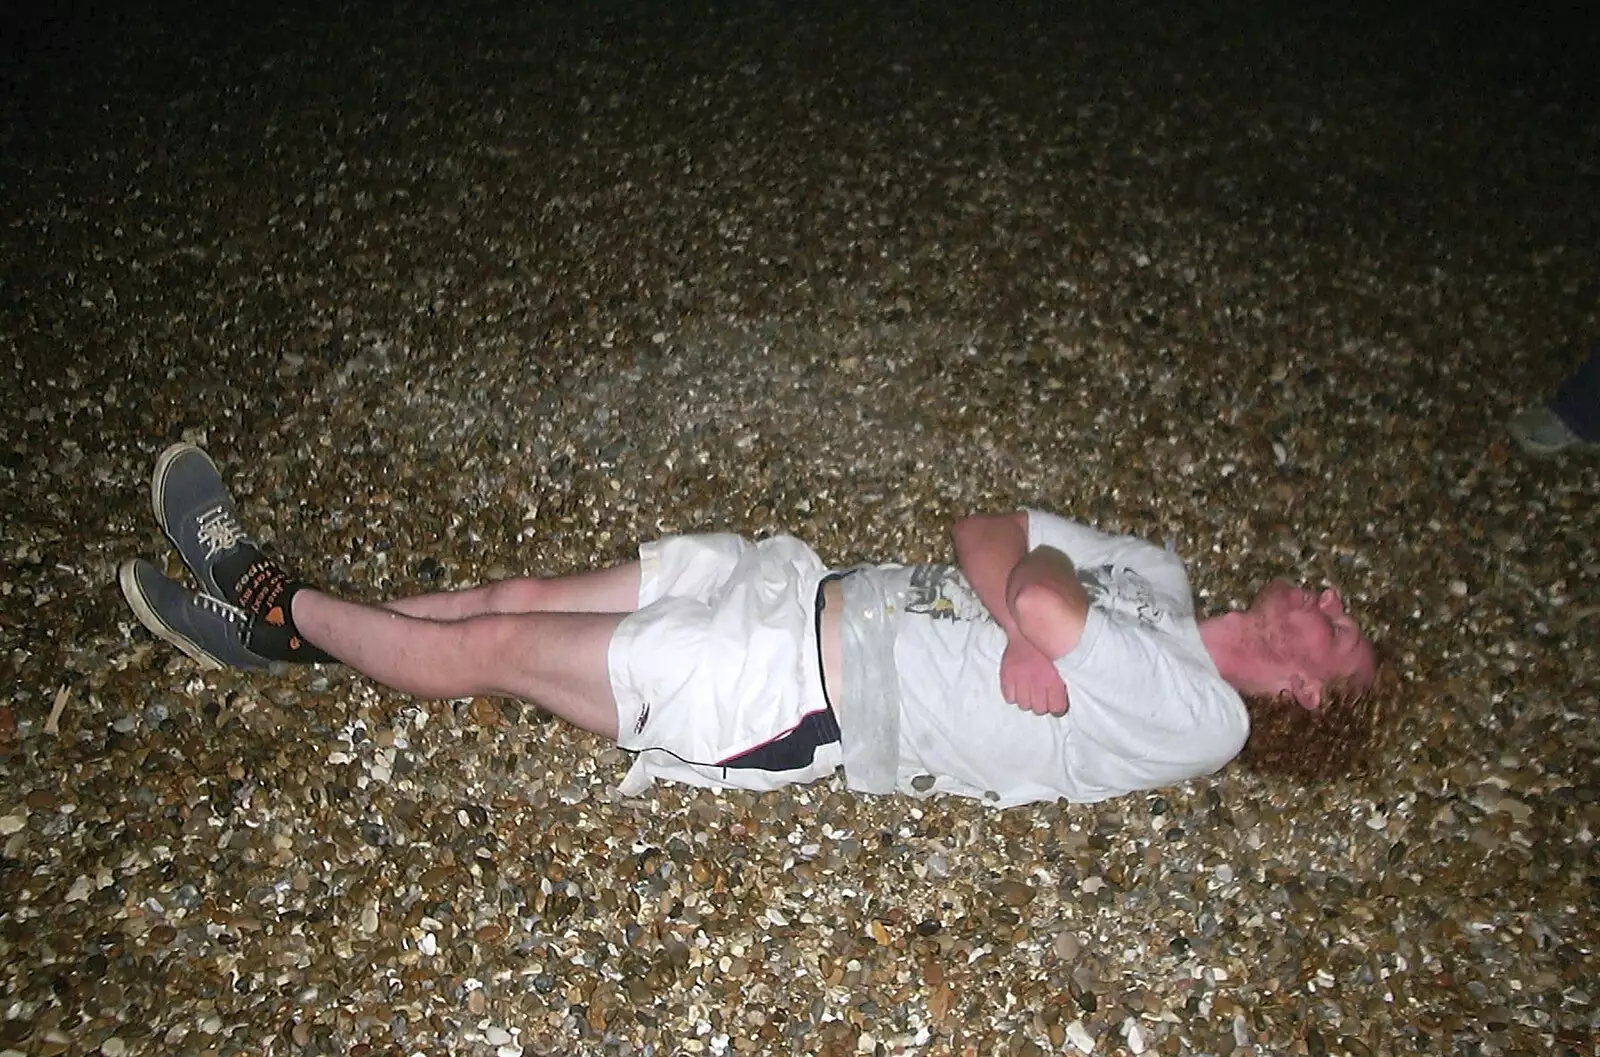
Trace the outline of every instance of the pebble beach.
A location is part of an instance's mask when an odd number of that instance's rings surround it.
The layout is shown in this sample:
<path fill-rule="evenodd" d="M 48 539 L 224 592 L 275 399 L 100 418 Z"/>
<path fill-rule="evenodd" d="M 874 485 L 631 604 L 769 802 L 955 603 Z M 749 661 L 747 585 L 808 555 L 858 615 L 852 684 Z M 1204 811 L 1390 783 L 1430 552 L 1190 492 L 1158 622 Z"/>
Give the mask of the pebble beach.
<path fill-rule="evenodd" d="M 1551 392 L 1600 334 L 1600 110 L 1588 81 L 1599 35 L 1591 21 L 1513 22 L 1482 6 L 1215 6 L 916 3 L 289 3 L 242 9 L 149 0 L 123 7 L 11 13 L 0 101 L 0 1057 L 324 1055 L 926 1055 L 932 1057 L 1600 1054 L 1600 680 L 1600 455 L 1525 456 L 1504 423 Z M 149 507 L 153 459 L 180 438 L 203 444 L 220 465 L 255 536 L 310 578 L 363 601 L 629 561 L 640 541 L 679 531 L 800 535 L 831 563 L 949 560 L 949 524 L 967 513 L 1036 507 L 1173 545 L 1187 561 L 1202 613 L 1244 603 L 1272 575 L 1340 586 L 1404 687 L 1370 771 L 1310 788 L 1233 769 L 1101 804 L 992 809 L 972 800 L 858 796 L 840 779 L 763 795 L 663 785 L 622 797 L 626 755 L 518 700 L 416 701 L 334 666 L 209 672 L 146 633 L 117 593 L 117 564 L 138 555 L 183 574 Z"/>

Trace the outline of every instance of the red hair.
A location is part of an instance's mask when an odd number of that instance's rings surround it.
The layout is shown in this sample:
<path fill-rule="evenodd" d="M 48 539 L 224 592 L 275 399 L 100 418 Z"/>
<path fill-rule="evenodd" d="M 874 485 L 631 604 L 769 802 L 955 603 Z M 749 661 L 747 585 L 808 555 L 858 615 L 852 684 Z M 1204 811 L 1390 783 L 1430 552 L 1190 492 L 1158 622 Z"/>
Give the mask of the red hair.
<path fill-rule="evenodd" d="M 1390 665 L 1380 661 L 1372 684 L 1364 687 L 1334 684 L 1325 687 L 1319 708 L 1307 710 L 1287 695 L 1244 697 L 1252 728 L 1238 759 L 1245 768 L 1264 775 L 1281 775 L 1308 782 L 1350 776 L 1366 770 L 1372 763 L 1385 717 L 1394 715 L 1391 705 L 1400 681 Z"/>

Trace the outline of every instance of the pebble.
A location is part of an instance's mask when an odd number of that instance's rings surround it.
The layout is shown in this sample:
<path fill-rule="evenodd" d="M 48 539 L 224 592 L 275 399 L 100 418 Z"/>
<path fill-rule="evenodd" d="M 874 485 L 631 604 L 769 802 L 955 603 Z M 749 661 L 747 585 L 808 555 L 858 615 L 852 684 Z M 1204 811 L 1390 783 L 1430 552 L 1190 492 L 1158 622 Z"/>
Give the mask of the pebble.
<path fill-rule="evenodd" d="M 994 893 L 1000 902 L 1008 906 L 1017 907 L 1025 906 L 1032 901 L 1035 895 L 1035 890 L 1026 884 L 1012 880 L 1004 880 L 995 886 Z"/>

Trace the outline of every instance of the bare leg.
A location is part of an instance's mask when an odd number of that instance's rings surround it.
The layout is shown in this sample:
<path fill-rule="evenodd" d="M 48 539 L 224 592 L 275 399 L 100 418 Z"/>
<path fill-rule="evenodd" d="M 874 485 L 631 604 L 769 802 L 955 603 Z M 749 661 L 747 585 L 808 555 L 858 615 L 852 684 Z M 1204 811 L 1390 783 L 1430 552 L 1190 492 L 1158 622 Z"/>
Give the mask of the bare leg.
<path fill-rule="evenodd" d="M 385 686 L 420 697 L 437 699 L 478 695 L 505 695 L 530 700 L 579 727 L 615 741 L 618 727 L 607 662 L 610 640 L 624 614 L 551 612 L 490 613 L 448 621 L 433 620 L 339 599 L 312 589 L 302 589 L 292 597 L 292 619 L 303 638 Z"/>
<path fill-rule="evenodd" d="M 383 608 L 401 614 L 438 621 L 454 621 L 482 615 L 549 612 L 588 613 L 630 613 L 639 607 L 640 564 L 636 561 L 617 566 L 548 579 L 520 577 L 456 591 L 420 595 L 383 603 Z"/>

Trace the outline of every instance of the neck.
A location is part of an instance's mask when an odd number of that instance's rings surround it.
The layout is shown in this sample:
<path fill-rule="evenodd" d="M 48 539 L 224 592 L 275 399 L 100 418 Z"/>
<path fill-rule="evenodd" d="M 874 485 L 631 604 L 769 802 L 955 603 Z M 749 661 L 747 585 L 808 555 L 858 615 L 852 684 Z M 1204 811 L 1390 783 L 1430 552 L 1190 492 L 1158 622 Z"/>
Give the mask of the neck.
<path fill-rule="evenodd" d="M 1222 678 L 1242 694 L 1276 693 L 1276 685 L 1263 670 L 1260 650 L 1256 648 L 1256 635 L 1248 614 L 1243 611 L 1231 611 L 1201 621 L 1197 626 L 1203 643 Z"/>

